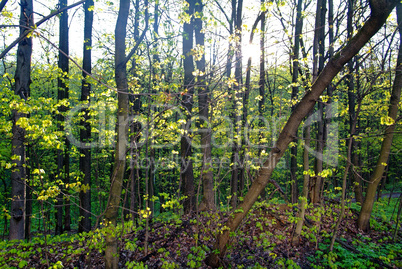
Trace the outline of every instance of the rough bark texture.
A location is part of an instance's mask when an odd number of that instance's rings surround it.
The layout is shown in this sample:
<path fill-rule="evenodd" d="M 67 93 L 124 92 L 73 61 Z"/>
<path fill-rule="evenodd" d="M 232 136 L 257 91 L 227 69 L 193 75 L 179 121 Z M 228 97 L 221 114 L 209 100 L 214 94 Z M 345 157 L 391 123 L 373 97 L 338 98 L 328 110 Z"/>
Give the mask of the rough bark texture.
<path fill-rule="evenodd" d="M 190 158 L 192 154 L 191 139 L 190 132 L 189 134 L 190 128 L 191 114 L 193 106 L 194 84 L 194 67 L 193 56 L 191 52 L 193 48 L 194 38 L 193 39 L 194 31 L 194 19 L 193 17 L 189 23 L 184 23 L 183 28 L 183 56 L 185 57 L 183 61 L 184 73 L 184 92 L 182 100 L 182 105 L 186 119 L 185 133 L 181 139 L 181 177 L 184 195 L 188 197 L 184 199 L 184 213 L 189 213 L 195 209 L 194 178 L 193 171 L 193 164 Z M 186 11 L 190 17 L 194 14 L 195 0 L 188 0 L 189 7 Z"/>
<path fill-rule="evenodd" d="M 326 4 L 326 0 L 317 1 L 316 17 L 314 38 L 313 51 L 314 58 L 313 67 L 313 83 L 323 69 L 324 65 L 325 39 L 325 22 Z M 323 169 L 323 161 L 321 157 L 323 152 L 324 146 L 323 136 L 324 132 L 323 115 L 324 114 L 322 102 L 318 102 L 318 109 L 317 113 L 319 113 L 321 119 L 318 120 L 317 124 L 316 145 L 316 149 L 317 155 L 315 161 L 315 165 L 314 169 L 315 175 L 312 179 L 311 197 L 312 203 L 319 203 L 321 200 L 321 191 L 323 183 L 323 179 L 320 175 Z"/>
<path fill-rule="evenodd" d="M 126 46 L 125 42 L 127 21 L 130 7 L 130 0 L 120 0 L 120 6 L 115 31 L 115 79 L 118 92 L 117 130 L 116 146 L 115 151 L 114 167 L 111 177 L 111 183 L 108 203 L 106 208 L 104 224 L 108 227 L 105 238 L 105 264 L 106 268 L 118 269 L 117 235 L 115 230 L 121 197 L 121 193 L 126 162 L 126 154 L 128 131 L 128 114 L 129 110 L 128 103 L 128 87 L 126 65 L 127 61 L 125 55 Z"/>
<path fill-rule="evenodd" d="M 214 185 L 213 180 L 213 175 L 211 167 L 212 156 L 211 153 L 212 148 L 211 141 L 211 126 L 209 126 L 209 113 L 210 93 L 209 88 L 206 84 L 205 79 L 206 63 L 204 53 L 199 60 L 196 60 L 196 65 L 201 74 L 197 79 L 197 86 L 199 94 L 199 112 L 201 128 L 200 127 L 201 143 L 201 148 L 203 156 L 202 178 L 203 194 L 202 200 L 199 209 L 200 211 L 207 210 L 211 210 L 215 209 L 214 197 L 214 193 L 213 189 Z M 194 22 L 195 26 L 194 29 L 195 33 L 196 45 L 200 47 L 204 48 L 205 36 L 202 30 L 202 19 L 197 15 Z M 195 12 L 201 15 L 203 11 L 203 5 L 202 0 L 196 0 Z"/>
<path fill-rule="evenodd" d="M 392 124 L 386 128 L 385 134 L 383 140 L 380 153 L 375 170 L 371 176 L 368 185 L 365 198 L 358 219 L 357 224 L 358 228 L 367 231 L 370 229 L 370 219 L 375 198 L 376 191 L 378 186 L 381 181 L 388 159 L 391 150 L 391 146 L 396 125 Z M 402 85 L 402 44 L 400 44 L 397 61 L 396 70 L 389 107 L 388 116 L 395 121 L 398 113 L 398 105 L 400 100 Z M 402 21 L 402 8 L 401 4 L 398 4 L 397 9 L 397 13 L 398 25 L 401 25 Z M 402 30 L 399 26 L 399 33 L 402 40 Z"/>
<path fill-rule="evenodd" d="M 68 27 L 68 14 L 66 10 L 60 14 L 59 31 L 59 52 L 58 67 L 61 72 L 58 77 L 58 100 L 60 101 L 68 98 L 68 87 L 66 81 L 68 80 L 69 62 L 67 55 L 69 54 L 69 45 L 68 38 L 69 40 Z M 65 148 L 57 151 L 57 179 L 61 180 L 66 183 L 68 183 L 68 173 L 69 168 L 68 147 L 69 143 L 67 139 L 65 141 Z M 57 198 L 56 224 L 55 229 L 55 234 L 61 234 L 63 231 L 63 201 L 64 197 L 60 193 Z M 64 132 L 64 116 L 60 113 L 57 115 L 58 127 L 61 132 Z M 67 6 L 67 0 L 60 0 L 59 4 L 62 9 Z M 58 109 L 62 112 L 66 111 L 68 107 L 62 106 Z"/>
<path fill-rule="evenodd" d="M 84 34 L 83 57 L 83 77 L 81 89 L 81 101 L 88 102 L 89 107 L 89 98 L 91 89 L 91 85 L 87 79 L 87 73 L 91 74 L 92 65 L 91 67 L 92 58 L 91 55 L 92 49 L 92 37 L 93 15 L 93 10 L 94 0 L 87 0 L 84 5 L 85 14 L 84 25 Z M 80 160 L 79 167 L 84 179 L 83 184 L 90 186 L 91 184 L 91 149 L 89 145 L 91 136 L 91 126 L 89 120 L 89 109 L 85 109 L 81 124 L 84 128 L 80 130 L 80 140 L 82 144 L 80 148 Z M 91 221 L 90 217 L 91 207 L 91 190 L 89 189 L 85 192 L 80 192 L 80 217 L 82 218 L 79 224 L 79 232 L 86 232 L 91 230 Z"/>
<path fill-rule="evenodd" d="M 12 187 L 11 194 L 11 213 L 9 237 L 10 240 L 17 239 L 24 239 L 25 233 L 25 227 L 26 177 L 26 155 L 24 141 L 25 143 L 25 130 L 18 125 L 17 123 L 20 118 L 27 117 L 27 115 L 17 110 L 13 110 L 12 115 L 12 120 L 13 124 L 12 131 L 12 143 L 11 156 L 19 156 L 19 158 L 14 158 L 13 163 L 13 168 L 11 174 L 11 183 Z M 18 43 L 17 58 L 17 63 L 15 77 L 14 93 L 19 96 L 25 101 L 30 94 L 30 84 L 32 45 L 32 39 L 25 37 Z M 34 24 L 33 19 L 33 5 L 32 0 L 20 0 L 20 6 L 21 10 L 20 17 L 20 36 L 25 35 L 28 30 L 25 27 L 31 28 Z"/>
<path fill-rule="evenodd" d="M 283 155 L 290 142 L 294 139 L 297 130 L 302 120 L 314 106 L 320 96 L 333 79 L 350 59 L 359 52 L 359 51 L 368 41 L 382 26 L 385 22 L 388 16 L 398 1 L 394 0 L 390 1 L 381 1 L 381 6 L 376 2 L 370 1 L 372 10 L 371 15 L 359 32 L 350 41 L 344 48 L 331 59 L 312 86 L 296 107 L 282 130 L 274 147 L 271 151 L 267 160 L 259 171 L 243 201 L 225 224 L 225 228 L 218 235 L 216 243 L 214 247 L 215 251 L 208 256 L 206 260 L 207 264 L 214 267 L 218 267 L 221 259 L 225 255 L 230 237 L 230 233 L 236 230 L 257 199 L 262 190 L 265 188 L 272 173 L 279 160 Z"/>

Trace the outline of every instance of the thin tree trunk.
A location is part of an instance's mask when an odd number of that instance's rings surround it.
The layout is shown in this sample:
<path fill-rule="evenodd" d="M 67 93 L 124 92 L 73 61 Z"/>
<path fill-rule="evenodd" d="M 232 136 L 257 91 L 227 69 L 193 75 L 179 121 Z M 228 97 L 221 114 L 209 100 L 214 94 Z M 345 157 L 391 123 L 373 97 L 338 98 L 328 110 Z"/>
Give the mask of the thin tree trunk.
<path fill-rule="evenodd" d="M 84 5 L 85 14 L 84 25 L 84 35 L 83 58 L 83 78 L 81 90 L 81 101 L 88 102 L 88 107 L 90 103 L 89 99 L 91 90 L 91 85 L 87 79 L 87 73 L 91 74 L 92 70 L 92 35 L 93 19 L 94 11 L 93 13 L 94 0 L 87 0 Z M 91 135 L 91 126 L 89 120 L 89 109 L 84 109 L 84 120 L 80 123 L 84 128 L 80 130 L 80 140 L 82 144 L 80 148 L 80 162 L 79 164 L 80 170 L 84 177 L 83 184 L 91 186 L 91 150 L 89 146 Z M 81 220 L 78 227 L 79 232 L 87 232 L 91 230 L 91 220 L 90 216 L 91 210 L 91 189 L 80 192 L 80 214 Z"/>
<path fill-rule="evenodd" d="M 120 6 L 115 31 L 115 79 L 118 92 L 117 126 L 117 133 L 114 164 L 111 180 L 110 192 L 105 215 L 105 225 L 107 225 L 105 240 L 105 267 L 108 269 L 118 269 L 118 263 L 117 236 L 115 229 L 117 223 L 118 211 L 120 204 L 122 186 L 126 163 L 126 152 L 128 133 L 128 116 L 129 110 L 127 74 L 126 65 L 127 61 L 125 56 L 126 46 L 125 42 L 127 22 L 130 8 L 130 0 L 120 0 Z"/>
<path fill-rule="evenodd" d="M 230 236 L 238 227 L 249 211 L 261 192 L 267 184 L 271 175 L 278 162 L 285 152 L 289 144 L 293 140 L 297 130 L 301 122 L 304 118 L 313 108 L 320 95 L 321 95 L 332 80 L 349 60 L 356 55 L 359 51 L 382 26 L 397 3 L 397 0 L 391 1 L 370 1 L 370 6 L 372 10 L 370 18 L 366 22 L 356 36 L 350 40 L 346 46 L 342 49 L 330 60 L 312 86 L 296 107 L 281 132 L 275 145 L 269 154 L 268 159 L 260 169 L 243 201 L 232 214 L 224 225 L 225 229 L 218 233 L 217 239 L 214 247 L 214 251 L 210 253 L 206 260 L 207 264 L 214 267 L 218 267 L 222 258 L 224 257 L 227 249 Z"/>
<path fill-rule="evenodd" d="M 317 8 L 313 51 L 314 55 L 313 82 L 321 72 L 324 67 L 325 38 L 325 26 L 326 0 L 317 1 Z M 324 109 L 323 102 L 318 102 L 318 112 L 321 118 L 317 121 L 317 132 L 316 139 L 317 137 L 316 149 L 317 155 L 315 159 L 315 165 L 314 169 L 315 175 L 313 179 L 312 198 L 312 203 L 317 203 L 321 201 L 321 190 L 323 186 L 323 180 L 321 176 L 321 173 L 323 169 L 323 164 L 322 155 L 324 147 L 324 126 L 323 121 Z"/>
<path fill-rule="evenodd" d="M 388 158 L 390 153 L 394 133 L 396 126 L 395 123 L 387 127 L 384 135 L 379 158 L 378 156 L 377 164 L 373 173 L 370 178 L 367 189 L 365 199 L 361 208 L 357 223 L 358 228 L 364 231 L 368 231 L 370 228 L 370 219 L 375 198 L 376 191 L 378 186 L 381 181 L 385 168 L 388 162 Z M 398 106 L 400 99 L 402 84 L 402 42 L 399 48 L 396 68 L 396 72 L 392 89 L 388 115 L 395 122 L 396 121 L 398 112 Z M 402 4 L 397 4 L 397 15 L 398 25 L 402 25 Z M 402 41 L 402 28 L 398 27 L 399 33 Z"/>
<path fill-rule="evenodd" d="M 59 27 L 59 56 L 58 65 L 60 72 L 58 79 L 58 102 L 68 98 L 68 88 L 66 80 L 68 80 L 69 64 L 67 55 L 69 54 L 68 33 L 68 13 L 66 11 L 61 13 Z M 62 180 L 66 183 L 68 176 L 65 172 L 68 171 L 68 165 L 69 161 L 68 154 L 68 140 L 65 138 L 64 145 L 64 149 L 57 150 L 57 174 L 56 179 Z M 64 198 L 62 193 L 60 193 L 57 198 L 56 219 L 55 234 L 61 234 L 63 231 L 63 200 Z M 64 132 L 64 117 L 61 113 L 57 115 L 58 127 L 61 132 Z M 60 0 L 59 5 L 63 8 L 67 6 L 67 0 Z M 67 109 L 64 105 L 59 108 L 60 112 L 65 112 Z"/>
<path fill-rule="evenodd" d="M 298 0 L 297 3 L 296 17 L 295 30 L 294 42 L 292 62 L 293 66 L 292 71 L 292 85 L 293 83 L 291 98 L 292 102 L 295 102 L 291 109 L 294 110 L 299 90 L 298 84 L 299 66 L 300 41 L 300 37 L 302 32 L 303 25 L 302 8 L 302 0 Z M 298 191 L 297 168 L 297 146 L 298 140 L 296 139 L 292 142 L 296 143 L 290 149 L 291 158 L 290 163 L 290 169 L 292 184 L 291 198 L 291 202 L 294 204 L 298 202 L 299 190 Z"/>
<path fill-rule="evenodd" d="M 8 1 L 9 0 L 2 0 L 0 3 L 0 12 L 1 12 Z"/>
<path fill-rule="evenodd" d="M 238 102 L 241 102 L 242 95 L 240 91 L 242 87 L 242 48 L 241 44 L 242 40 L 241 38 L 242 16 L 242 10 L 243 0 L 237 0 L 237 6 L 235 20 L 235 34 L 236 38 L 235 61 L 235 75 L 236 83 L 233 88 L 232 96 L 233 105 L 232 118 L 235 131 L 232 148 L 232 152 L 231 163 L 233 164 L 232 168 L 231 181 L 231 199 L 230 203 L 232 208 L 235 208 L 237 205 L 237 200 L 240 192 L 239 187 L 239 182 L 242 180 L 243 174 L 242 160 L 240 158 L 242 143 L 241 127 L 242 127 L 241 109 L 238 105 Z"/>
<path fill-rule="evenodd" d="M 21 156 L 12 160 L 13 168 L 11 174 L 11 212 L 10 224 L 9 239 L 23 239 L 25 235 L 25 222 L 26 190 L 26 166 L 25 137 L 25 130 L 17 124 L 18 120 L 27 116 L 26 114 L 14 109 L 12 112 L 12 142 L 11 156 Z M 26 101 L 30 94 L 31 57 L 32 53 L 32 37 L 25 37 L 18 43 L 17 56 L 17 63 L 15 75 L 14 93 L 19 96 Z M 20 36 L 25 36 L 27 31 L 34 25 L 33 16 L 33 5 L 32 0 L 21 0 L 20 3 L 21 10 L 20 15 Z"/>
<path fill-rule="evenodd" d="M 307 203 L 308 189 L 308 175 L 304 175 L 302 194 L 300 201 L 298 200 L 299 198 L 297 176 L 297 139 L 293 141 L 296 145 L 291 146 L 291 162 L 292 188 L 292 197 L 291 202 L 295 204 L 295 203 L 299 202 L 299 206 L 298 219 L 292 241 L 293 243 L 297 243 L 303 227 L 305 211 Z M 296 103 L 298 93 L 299 89 L 298 85 L 299 65 L 300 43 L 300 36 L 302 32 L 303 25 L 302 8 L 302 0 L 297 0 L 297 10 L 295 28 L 294 46 L 293 51 L 293 66 L 292 81 L 293 85 L 292 90 L 291 100 Z M 293 112 L 295 108 L 295 104 L 292 108 Z M 297 130 L 296 135 L 297 137 Z"/>

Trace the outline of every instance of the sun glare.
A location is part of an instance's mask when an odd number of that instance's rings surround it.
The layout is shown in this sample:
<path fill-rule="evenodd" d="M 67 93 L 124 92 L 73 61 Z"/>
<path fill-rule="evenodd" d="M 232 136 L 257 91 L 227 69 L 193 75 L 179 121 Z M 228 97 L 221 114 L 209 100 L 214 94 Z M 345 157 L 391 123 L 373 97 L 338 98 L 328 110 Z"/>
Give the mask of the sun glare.
<path fill-rule="evenodd" d="M 247 43 L 247 44 L 243 46 L 242 55 L 243 53 L 243 62 L 245 65 L 250 57 L 252 58 L 252 63 L 254 64 L 258 62 L 259 62 L 260 54 L 260 48 L 259 44 L 253 43 L 251 44 Z"/>

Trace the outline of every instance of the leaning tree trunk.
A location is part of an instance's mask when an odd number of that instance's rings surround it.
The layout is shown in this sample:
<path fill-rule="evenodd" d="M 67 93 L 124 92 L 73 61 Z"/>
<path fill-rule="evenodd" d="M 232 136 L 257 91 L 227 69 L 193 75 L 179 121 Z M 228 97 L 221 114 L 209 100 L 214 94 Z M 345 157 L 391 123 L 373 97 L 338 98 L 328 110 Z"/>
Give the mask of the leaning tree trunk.
<path fill-rule="evenodd" d="M 285 152 L 289 144 L 293 140 L 297 130 L 301 122 L 304 118 L 313 108 L 318 99 L 332 80 L 349 60 L 359 52 L 359 51 L 382 26 L 386 21 L 387 17 L 398 2 L 397 0 L 389 0 L 387 1 L 370 1 L 371 13 L 370 17 L 361 29 L 348 43 L 345 47 L 330 60 L 312 86 L 296 107 L 281 132 L 275 145 L 269 154 L 268 159 L 260 169 L 243 201 L 229 218 L 227 222 L 223 225 L 224 229 L 218 233 L 217 239 L 214 247 L 214 251 L 210 253 L 206 260 L 207 264 L 214 267 L 218 267 L 227 250 L 231 232 L 235 232 L 260 194 L 267 184 L 270 177 L 278 162 Z"/>
<path fill-rule="evenodd" d="M 370 229 L 370 219 L 375 198 L 376 191 L 378 186 L 381 181 L 385 168 L 388 162 L 388 158 L 391 150 L 391 146 L 396 125 L 396 121 L 398 112 L 398 105 L 400 101 L 402 82 L 402 41 L 399 48 L 396 68 L 396 72 L 393 85 L 389 108 L 388 115 L 393 121 L 392 125 L 388 126 L 385 131 L 379 158 L 378 158 L 376 167 L 369 181 L 366 194 L 358 219 L 357 224 L 358 228 L 367 231 Z M 397 15 L 398 25 L 401 25 L 402 21 L 402 5 L 398 3 L 397 10 Z M 400 38 L 402 39 L 402 28 L 399 27 Z"/>
<path fill-rule="evenodd" d="M 11 212 L 10 224 L 9 239 L 24 239 L 25 233 L 25 216 L 26 170 L 25 133 L 25 129 L 17 124 L 18 120 L 28 116 L 24 113 L 17 110 L 12 110 L 12 120 L 13 124 L 12 131 L 12 144 L 11 155 L 20 157 L 13 159 L 13 168 L 11 174 L 11 183 L 12 187 L 11 194 Z M 14 93 L 19 96 L 25 101 L 29 97 L 30 91 L 31 58 L 32 52 L 32 37 L 25 37 L 18 43 L 17 58 L 17 63 L 15 77 Z M 20 37 L 34 25 L 33 18 L 33 5 L 32 0 L 20 0 L 21 11 L 20 16 Z"/>
<path fill-rule="evenodd" d="M 126 47 L 125 41 L 126 35 L 126 29 L 130 6 L 130 0 L 120 0 L 120 6 L 115 31 L 115 78 L 118 94 L 117 125 L 117 133 L 113 173 L 112 171 L 110 191 L 107 207 L 105 213 L 105 225 L 107 226 L 105 240 L 106 247 L 105 250 L 105 265 L 107 269 L 118 269 L 118 256 L 116 227 L 119 207 L 121 198 L 121 194 L 126 162 L 126 153 L 128 133 L 128 115 L 129 111 L 128 92 L 128 88 L 125 51 Z"/>

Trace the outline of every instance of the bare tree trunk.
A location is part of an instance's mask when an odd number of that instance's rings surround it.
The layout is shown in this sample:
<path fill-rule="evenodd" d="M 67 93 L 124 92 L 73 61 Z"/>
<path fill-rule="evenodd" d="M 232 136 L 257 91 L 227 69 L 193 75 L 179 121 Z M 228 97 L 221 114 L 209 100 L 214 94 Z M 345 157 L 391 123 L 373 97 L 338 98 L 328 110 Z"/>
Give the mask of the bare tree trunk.
<path fill-rule="evenodd" d="M 255 202 L 261 192 L 267 184 L 272 173 L 278 162 L 285 152 L 289 144 L 294 138 L 297 130 L 301 122 L 304 118 L 313 108 L 320 95 L 321 95 L 332 80 L 349 60 L 356 55 L 359 51 L 368 41 L 382 26 L 385 22 L 388 16 L 397 3 L 397 0 L 390 1 L 370 1 L 371 15 L 358 33 L 348 43 L 345 47 L 330 60 L 312 86 L 296 107 L 281 132 L 275 145 L 269 154 L 268 159 L 260 169 L 243 201 L 229 218 L 227 222 L 223 225 L 224 229 L 218 234 L 216 242 L 214 246 L 214 250 L 206 259 L 207 264 L 214 267 L 218 267 L 221 260 L 225 255 L 230 237 L 230 234 L 236 230 Z"/>
<path fill-rule="evenodd" d="M 394 122 L 394 123 L 386 128 L 382 144 L 380 153 L 375 170 L 371 176 L 368 185 L 365 199 L 360 212 L 357 223 L 358 228 L 364 231 L 368 231 L 370 228 L 370 219 L 375 198 L 376 191 L 378 186 L 381 181 L 385 168 L 388 162 L 388 158 L 390 153 L 394 133 L 396 126 L 395 121 L 396 122 L 398 111 L 398 105 L 400 100 L 402 85 L 402 42 L 399 48 L 396 68 L 396 72 L 393 85 L 389 108 L 388 115 Z M 402 4 L 397 4 L 397 15 L 398 25 L 402 25 Z M 402 41 L 402 28 L 398 27 L 399 33 Z"/>
<path fill-rule="evenodd" d="M 9 0 L 2 0 L 0 3 L 0 12 L 1 12 L 8 1 Z"/>
<path fill-rule="evenodd" d="M 231 163 L 233 164 L 232 168 L 231 179 L 231 199 L 230 203 L 232 208 L 236 207 L 239 194 L 239 183 L 242 179 L 243 175 L 243 170 L 241 156 L 242 139 L 242 135 L 241 131 L 242 123 L 241 113 L 242 109 L 238 105 L 242 97 L 241 91 L 242 83 L 242 55 L 241 44 L 242 12 L 243 0 L 237 0 L 237 6 L 235 16 L 235 34 L 236 38 L 235 61 L 235 75 L 236 83 L 233 88 L 232 98 L 233 104 L 232 118 L 235 131 L 233 142 L 232 149 Z"/>
<path fill-rule="evenodd" d="M 84 5 L 85 14 L 84 25 L 84 35 L 83 58 L 83 77 L 81 91 L 81 101 L 87 101 L 89 106 L 90 102 L 89 98 L 91 90 L 91 85 L 87 80 L 87 73 L 91 74 L 92 68 L 92 52 L 92 39 L 93 13 L 94 0 L 87 0 Z M 89 109 L 84 109 L 84 120 L 80 123 L 84 128 L 80 130 L 80 140 L 82 144 L 80 151 L 80 162 L 79 164 L 80 170 L 84 177 L 83 184 L 91 186 L 91 150 L 89 146 L 91 135 L 91 126 L 89 120 Z M 81 220 L 78 227 L 79 232 L 87 232 L 91 230 L 91 220 L 90 216 L 91 210 L 91 190 L 89 189 L 84 192 L 80 191 L 80 212 Z"/>
<path fill-rule="evenodd" d="M 212 168 L 211 164 L 212 158 L 211 149 L 212 151 L 211 139 L 212 133 L 208 118 L 209 114 L 210 92 L 209 88 L 206 84 L 205 77 L 206 66 L 205 53 L 203 53 L 200 59 L 195 61 L 200 74 L 197 78 L 197 86 L 199 94 L 199 110 L 200 122 L 201 148 L 203 156 L 203 160 L 202 175 L 201 174 L 203 189 L 203 195 L 201 203 L 199 207 L 199 211 L 207 210 L 211 210 L 215 209 L 214 196 L 214 192 L 213 188 L 214 186 Z M 197 17 L 194 22 L 195 26 L 194 29 L 195 33 L 196 45 L 204 50 L 205 36 L 203 32 L 202 19 Z M 202 14 L 203 10 L 203 5 L 202 0 L 196 0 L 195 12 Z"/>
<path fill-rule="evenodd" d="M 118 213 L 121 197 L 121 193 L 126 163 L 126 153 L 128 133 L 128 115 L 129 111 L 128 92 L 128 88 L 125 51 L 127 47 L 125 43 L 127 22 L 130 8 L 130 0 L 120 0 L 120 6 L 115 31 L 115 79 L 118 92 L 117 127 L 117 133 L 114 164 L 111 180 L 110 192 L 107 207 L 105 213 L 105 225 L 107 225 L 105 240 L 105 267 L 108 269 L 117 269 L 119 257 L 117 247 L 117 236 L 115 229 L 117 223 Z"/>
<path fill-rule="evenodd" d="M 190 130 L 191 113 L 193 106 L 194 82 L 194 74 L 193 76 L 194 68 L 193 57 L 190 51 L 193 49 L 194 21 L 193 17 L 189 23 L 184 23 L 183 28 L 183 54 L 184 58 L 183 62 L 184 72 L 184 87 L 183 92 L 182 105 L 186 119 L 185 133 L 181 139 L 181 178 L 183 186 L 184 195 L 188 197 L 184 199 L 184 212 L 189 213 L 195 209 L 194 176 L 193 173 L 193 164 L 191 158 L 192 152 Z M 195 0 L 188 0 L 189 6 L 186 11 L 189 16 L 194 15 L 195 4 Z"/>
<path fill-rule="evenodd" d="M 317 1 L 317 6 L 315 30 L 313 50 L 314 57 L 313 70 L 313 82 L 321 72 L 324 66 L 325 38 L 325 26 L 326 0 Z M 321 176 L 321 173 L 323 169 L 323 161 L 321 157 L 323 152 L 324 146 L 324 130 L 323 117 L 324 111 L 323 102 L 318 102 L 318 112 L 320 115 L 321 119 L 318 120 L 317 125 L 317 131 L 316 140 L 317 138 L 316 149 L 317 155 L 315 159 L 315 165 L 314 169 L 315 175 L 312 180 L 313 181 L 312 188 L 312 203 L 319 203 L 321 200 L 321 191 L 323 183 L 323 180 Z"/>
<path fill-rule="evenodd" d="M 134 222 L 136 215 L 132 213 L 135 212 L 140 208 L 141 201 L 140 186 L 140 179 L 139 174 L 140 172 L 138 163 L 139 159 L 140 149 L 138 148 L 138 144 L 140 137 L 141 123 L 135 120 L 130 126 L 130 157 L 131 155 L 129 180 L 130 184 L 130 207 L 131 217 Z M 130 112 L 130 116 L 136 116 L 140 113 L 141 105 L 141 100 L 140 95 L 130 94 L 129 96 Z M 140 12 L 140 0 L 135 0 L 135 4 L 134 6 L 135 10 L 134 21 L 134 39 L 137 44 L 140 40 L 139 28 Z M 135 75 L 137 65 L 135 56 L 132 60 L 132 66 L 129 72 Z"/>
<path fill-rule="evenodd" d="M 308 192 L 308 177 L 303 181 L 302 198 L 298 201 L 299 197 L 297 179 L 297 144 L 291 148 L 291 162 L 292 188 L 292 196 L 291 201 L 293 204 L 299 202 L 299 213 L 295 231 L 292 239 L 293 243 L 297 243 L 299 237 L 301 233 L 304 221 L 305 209 L 306 209 Z M 292 93 L 291 98 L 292 102 L 296 102 L 299 89 L 296 85 L 298 84 L 299 64 L 300 42 L 300 36 L 302 32 L 303 25 L 302 8 L 302 0 L 297 0 L 297 10 L 295 28 L 295 32 L 293 54 L 293 67 L 292 82 L 295 86 L 292 87 Z M 292 108 L 292 112 L 295 108 L 295 104 Z M 297 143 L 296 138 L 293 142 Z M 297 137 L 297 130 L 296 135 Z M 307 175 L 303 176 L 306 177 Z"/>
<path fill-rule="evenodd" d="M 24 239 L 25 233 L 25 226 L 26 186 L 26 155 L 24 141 L 25 143 L 25 130 L 17 124 L 18 120 L 27 116 L 26 114 L 14 109 L 12 112 L 12 143 L 11 156 L 21 156 L 13 159 L 13 168 L 11 174 L 11 211 L 9 238 L 10 240 L 19 239 Z M 30 84 L 32 45 L 32 37 L 25 37 L 19 42 L 17 52 L 17 63 L 15 75 L 14 93 L 19 96 L 26 101 L 30 94 Z M 25 35 L 34 24 L 33 17 L 33 5 L 32 0 L 21 0 L 20 3 L 21 10 L 20 15 L 20 36 Z"/>
<path fill-rule="evenodd" d="M 292 85 L 293 83 L 291 98 L 292 102 L 296 102 L 299 90 L 298 84 L 299 66 L 300 41 L 300 37 L 302 32 L 303 25 L 302 8 L 302 0 L 297 0 L 297 10 L 295 26 L 295 31 L 293 52 L 292 59 Z M 290 165 L 291 180 L 292 180 L 291 202 L 294 204 L 298 202 L 299 190 L 298 191 L 297 168 L 297 146 L 298 140 L 296 139 L 292 142 L 296 143 L 291 147 L 290 152 L 291 156 Z M 292 112 L 295 108 L 295 103 L 292 107 Z"/>
<path fill-rule="evenodd" d="M 66 80 L 68 80 L 69 64 L 67 55 L 69 54 L 68 31 L 68 13 L 66 11 L 61 13 L 59 27 L 60 34 L 59 35 L 59 55 L 58 66 L 61 72 L 58 77 L 58 101 L 68 99 L 68 88 Z M 68 148 L 69 144 L 67 139 L 64 140 L 64 149 L 57 150 L 57 174 L 56 179 L 62 180 L 66 183 L 68 180 L 68 175 L 64 172 L 68 171 L 68 167 L 69 159 L 64 157 L 68 157 Z M 61 193 L 57 196 L 56 209 L 56 219 L 55 234 L 61 234 L 63 231 L 63 194 Z M 64 117 L 61 113 L 57 115 L 58 127 L 61 132 L 64 132 Z M 59 3 L 60 7 L 62 8 L 67 6 L 67 0 L 60 0 Z M 62 106 L 58 109 L 62 112 L 67 111 L 67 107 Z"/>

